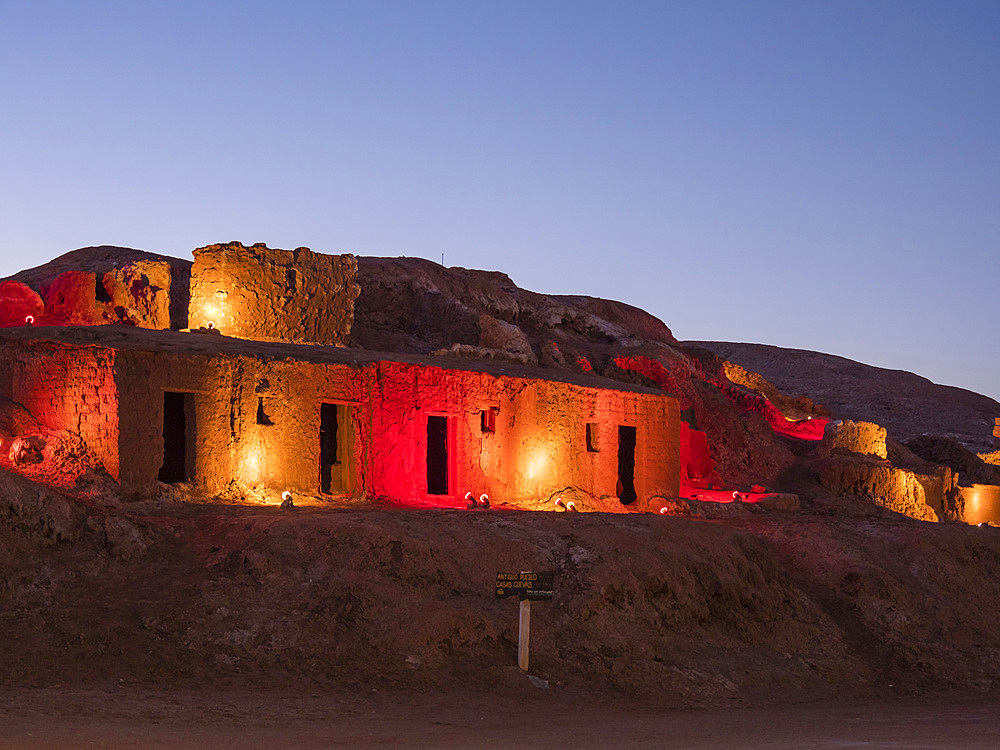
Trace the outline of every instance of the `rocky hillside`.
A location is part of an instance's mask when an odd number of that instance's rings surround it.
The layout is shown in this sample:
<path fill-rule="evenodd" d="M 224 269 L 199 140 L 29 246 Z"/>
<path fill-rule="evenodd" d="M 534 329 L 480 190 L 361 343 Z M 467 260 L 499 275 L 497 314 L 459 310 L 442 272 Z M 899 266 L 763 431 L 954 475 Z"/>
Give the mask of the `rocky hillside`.
<path fill-rule="evenodd" d="M 887 428 L 890 435 L 901 441 L 907 441 L 927 433 L 952 438 L 975 451 L 991 450 L 994 419 L 1000 416 L 1000 403 L 988 397 L 955 387 L 938 385 L 913 373 L 870 366 L 841 357 L 817 352 L 756 344 L 724 342 L 690 342 L 762 375 L 789 396 L 806 396 L 826 406 L 835 418 L 872 421 Z"/>

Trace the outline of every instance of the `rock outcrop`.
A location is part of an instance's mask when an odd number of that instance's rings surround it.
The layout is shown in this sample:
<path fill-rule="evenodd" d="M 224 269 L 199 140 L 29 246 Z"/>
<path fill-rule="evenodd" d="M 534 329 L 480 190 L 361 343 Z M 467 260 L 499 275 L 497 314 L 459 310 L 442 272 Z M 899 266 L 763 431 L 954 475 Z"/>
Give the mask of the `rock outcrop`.
<path fill-rule="evenodd" d="M 153 329 L 181 328 L 186 326 L 190 262 L 183 260 L 127 248 L 101 246 L 84 248 L 67 253 L 44 265 L 23 271 L 0 283 L 0 326 L 41 325 L 90 325 L 121 324 Z"/>

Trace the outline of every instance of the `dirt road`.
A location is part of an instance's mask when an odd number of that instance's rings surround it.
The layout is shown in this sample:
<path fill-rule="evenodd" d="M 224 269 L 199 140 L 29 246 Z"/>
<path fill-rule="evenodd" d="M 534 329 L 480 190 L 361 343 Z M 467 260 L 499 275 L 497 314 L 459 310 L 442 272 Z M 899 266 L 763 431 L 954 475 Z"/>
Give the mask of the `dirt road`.
<path fill-rule="evenodd" d="M 292 695 L 236 692 L 209 694 L 118 689 L 82 691 L 50 688 L 11 692 L 0 698 L 0 747 L 16 750 L 46 748 L 105 748 L 145 750 L 164 748 L 321 748 L 344 747 L 404 748 L 423 747 L 450 748 L 720 748 L 997 748 L 1000 744 L 999 700 L 978 698 L 968 703 L 905 702 L 856 705 L 806 705 L 765 709 L 658 710 L 590 702 L 575 705 L 559 694 L 542 690 L 531 699 L 492 701 L 487 697 L 356 695 Z"/>

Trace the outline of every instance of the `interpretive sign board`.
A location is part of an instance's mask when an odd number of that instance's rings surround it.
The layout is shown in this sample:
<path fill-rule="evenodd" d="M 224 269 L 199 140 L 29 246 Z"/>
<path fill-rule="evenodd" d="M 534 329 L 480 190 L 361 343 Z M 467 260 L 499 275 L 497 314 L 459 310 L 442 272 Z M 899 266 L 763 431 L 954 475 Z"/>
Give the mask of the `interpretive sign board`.
<path fill-rule="evenodd" d="M 532 601 L 544 601 L 553 599 L 553 589 L 554 571 L 536 572 L 522 571 L 518 573 L 497 573 L 495 592 L 497 598 L 505 598 L 516 595 L 520 599 L 518 638 L 518 664 L 522 670 L 527 671 L 529 658 L 530 618 L 530 606 Z"/>
<path fill-rule="evenodd" d="M 543 572 L 497 573 L 496 584 L 496 598 L 504 598 L 516 595 L 521 599 L 536 600 L 551 600 L 553 596 L 554 571 Z"/>

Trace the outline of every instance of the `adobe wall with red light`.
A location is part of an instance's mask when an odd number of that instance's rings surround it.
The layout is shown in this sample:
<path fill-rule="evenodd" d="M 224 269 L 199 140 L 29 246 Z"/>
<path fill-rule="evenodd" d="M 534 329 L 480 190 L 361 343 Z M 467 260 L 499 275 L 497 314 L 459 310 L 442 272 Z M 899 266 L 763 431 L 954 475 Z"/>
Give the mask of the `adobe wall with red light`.
<path fill-rule="evenodd" d="M 680 425 L 680 471 L 681 483 L 700 488 L 708 487 L 715 479 L 714 467 L 711 459 L 707 434 L 700 430 L 693 429 L 686 423 L 682 421 Z"/>
<path fill-rule="evenodd" d="M 22 403 L 46 428 L 76 432 L 124 489 L 136 492 L 166 482 L 194 481 L 208 495 L 238 496 L 245 491 L 277 503 L 283 490 L 317 497 L 323 487 L 322 466 L 329 495 L 366 495 L 396 501 L 455 507 L 469 491 L 521 507 L 538 507 L 564 488 L 575 488 L 618 509 L 619 427 L 635 428 L 634 474 L 639 500 L 679 493 L 679 413 L 676 398 L 657 394 L 589 387 L 552 381 L 384 361 L 361 366 L 233 354 L 207 354 L 74 345 L 37 341 L 8 341 L 0 350 L 0 393 Z M 432 415 L 446 418 L 446 488 L 428 487 L 428 419 Z M 331 417 L 336 427 L 335 455 L 322 456 L 320 431 L 329 430 Z"/>
<path fill-rule="evenodd" d="M 79 347 L 44 341 L 24 342 L 9 341 L 0 350 L 0 394 L 23 405 L 42 426 L 53 431 L 65 430 L 79 435 L 94 458 L 101 463 L 110 475 L 117 479 L 119 474 L 118 427 L 118 394 L 114 376 L 116 351 L 101 347 Z"/>
<path fill-rule="evenodd" d="M 564 383 L 382 361 L 366 369 L 370 425 L 370 452 L 364 457 L 367 490 L 374 495 L 446 505 L 460 503 L 466 492 L 524 506 L 547 503 L 551 495 L 567 487 L 577 487 L 597 497 L 616 498 L 618 475 L 618 429 L 620 425 L 636 427 L 635 484 L 639 499 L 679 494 L 679 411 L 676 399 L 659 395 L 578 386 Z M 442 416 L 448 419 L 448 486 L 445 494 L 430 494 L 427 479 L 428 425 L 429 416 Z M 593 425 L 592 450 L 588 450 L 588 423 Z M 488 429 L 484 429 L 484 419 L 492 421 Z"/>

